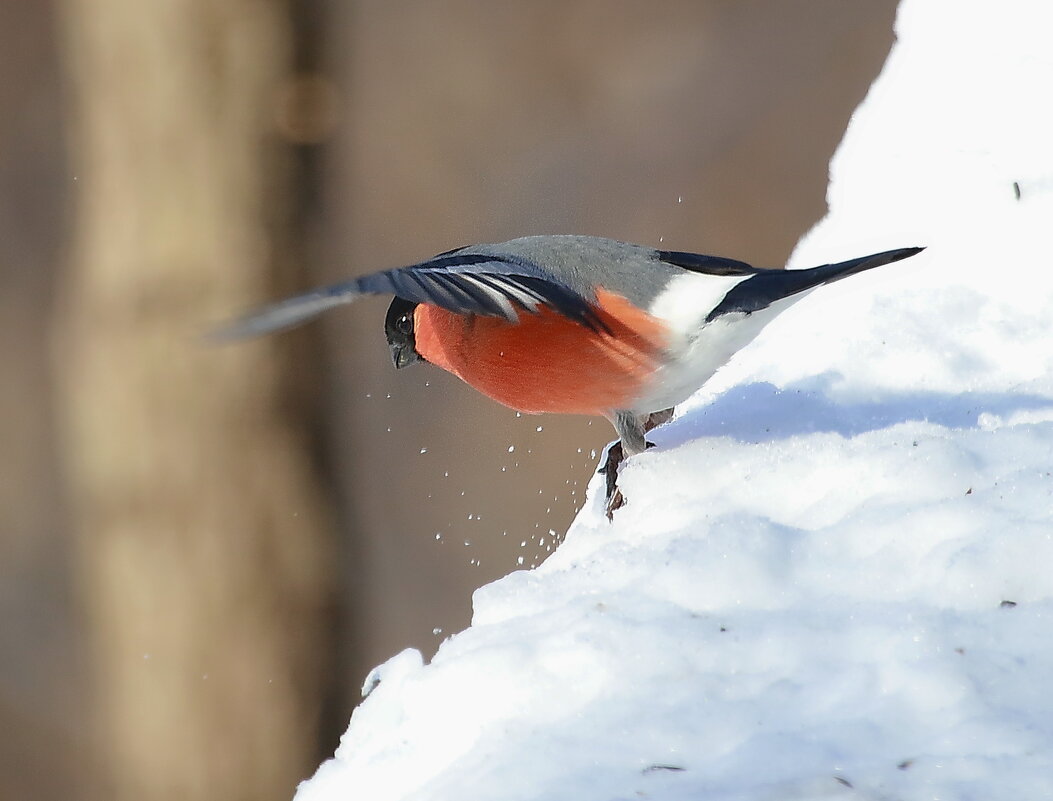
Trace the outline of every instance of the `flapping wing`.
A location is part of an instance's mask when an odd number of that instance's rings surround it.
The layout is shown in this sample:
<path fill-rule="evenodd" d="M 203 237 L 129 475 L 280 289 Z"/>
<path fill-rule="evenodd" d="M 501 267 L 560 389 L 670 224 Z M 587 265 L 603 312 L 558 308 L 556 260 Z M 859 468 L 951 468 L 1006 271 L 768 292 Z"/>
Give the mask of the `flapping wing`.
<path fill-rule="evenodd" d="M 590 300 L 554 278 L 533 263 L 516 257 L 473 254 L 462 250 L 444 254 L 420 264 L 375 273 L 285 300 L 250 314 L 220 329 L 214 336 L 220 340 L 241 339 L 273 332 L 298 325 L 331 308 L 352 302 L 363 295 L 392 294 L 411 302 L 431 304 L 455 313 L 499 317 L 516 322 L 521 311 L 534 314 L 545 306 L 594 331 L 605 328 Z"/>

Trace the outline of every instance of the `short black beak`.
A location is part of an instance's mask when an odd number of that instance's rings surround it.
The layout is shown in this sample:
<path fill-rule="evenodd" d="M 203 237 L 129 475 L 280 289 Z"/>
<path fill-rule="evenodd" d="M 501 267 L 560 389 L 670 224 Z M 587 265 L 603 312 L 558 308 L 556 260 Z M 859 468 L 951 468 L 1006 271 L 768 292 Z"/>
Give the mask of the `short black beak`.
<path fill-rule="evenodd" d="M 403 345 L 391 345 L 391 351 L 393 363 L 396 369 L 401 369 L 422 360 L 420 357 L 413 348 Z"/>

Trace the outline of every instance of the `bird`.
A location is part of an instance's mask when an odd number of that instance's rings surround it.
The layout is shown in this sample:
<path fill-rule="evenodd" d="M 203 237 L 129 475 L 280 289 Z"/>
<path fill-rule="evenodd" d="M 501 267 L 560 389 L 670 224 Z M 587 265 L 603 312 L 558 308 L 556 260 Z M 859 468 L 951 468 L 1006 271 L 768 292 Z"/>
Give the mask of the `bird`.
<path fill-rule="evenodd" d="M 425 362 L 445 369 L 488 397 L 519 412 L 605 416 L 620 438 L 608 450 L 605 463 L 607 518 L 626 501 L 616 485 L 620 462 L 649 448 L 646 433 L 670 419 L 675 408 L 699 389 L 737 352 L 751 342 L 771 320 L 814 289 L 852 275 L 914 256 L 925 248 L 901 248 L 808 269 L 758 268 L 740 260 L 689 252 L 664 250 L 612 239 L 579 235 L 534 235 L 499 243 L 462 246 L 415 264 L 372 273 L 283 300 L 236 319 L 214 332 L 215 338 L 228 341 L 267 334 L 299 325 L 326 311 L 368 295 L 393 295 L 383 326 L 395 369 Z"/>

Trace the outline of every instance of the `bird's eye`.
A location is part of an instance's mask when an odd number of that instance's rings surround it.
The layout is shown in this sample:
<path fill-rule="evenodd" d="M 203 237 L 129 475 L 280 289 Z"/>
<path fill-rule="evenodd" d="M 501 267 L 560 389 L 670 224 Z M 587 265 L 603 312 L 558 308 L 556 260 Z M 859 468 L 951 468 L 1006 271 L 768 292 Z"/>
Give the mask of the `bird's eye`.
<path fill-rule="evenodd" d="M 399 316 L 397 319 L 395 324 L 396 330 L 405 335 L 411 334 L 413 330 L 413 320 L 411 315 L 407 313 Z"/>

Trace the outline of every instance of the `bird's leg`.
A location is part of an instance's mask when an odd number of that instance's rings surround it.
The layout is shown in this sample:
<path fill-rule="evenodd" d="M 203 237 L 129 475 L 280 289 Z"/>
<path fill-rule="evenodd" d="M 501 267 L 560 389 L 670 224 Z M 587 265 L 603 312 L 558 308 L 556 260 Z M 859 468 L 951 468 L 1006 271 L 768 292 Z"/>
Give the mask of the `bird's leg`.
<path fill-rule="evenodd" d="M 669 408 L 648 415 L 642 418 L 628 411 L 616 411 L 609 416 L 620 438 L 608 449 L 606 462 L 599 472 L 605 476 L 606 493 L 605 510 L 609 520 L 613 520 L 613 513 L 627 502 L 617 484 L 618 471 L 621 463 L 626 457 L 642 452 L 654 444 L 645 440 L 645 433 L 670 420 L 675 409 Z"/>
<path fill-rule="evenodd" d="M 615 411 L 612 416 L 612 422 L 620 438 L 625 456 L 631 456 L 644 451 L 647 447 L 645 436 L 645 419 L 629 411 Z"/>
<path fill-rule="evenodd" d="M 620 439 L 608 449 L 607 461 L 601 471 L 605 475 L 606 490 L 605 511 L 609 520 L 613 520 L 613 512 L 625 504 L 625 499 L 617 485 L 618 470 L 624 458 L 644 451 L 646 447 L 644 420 L 629 411 L 619 410 L 611 413 L 610 418 Z"/>

